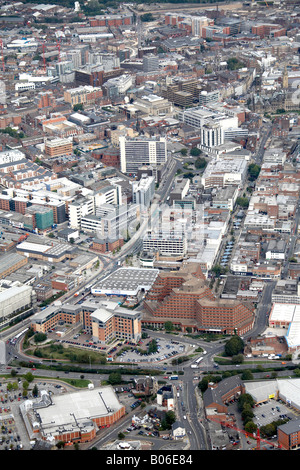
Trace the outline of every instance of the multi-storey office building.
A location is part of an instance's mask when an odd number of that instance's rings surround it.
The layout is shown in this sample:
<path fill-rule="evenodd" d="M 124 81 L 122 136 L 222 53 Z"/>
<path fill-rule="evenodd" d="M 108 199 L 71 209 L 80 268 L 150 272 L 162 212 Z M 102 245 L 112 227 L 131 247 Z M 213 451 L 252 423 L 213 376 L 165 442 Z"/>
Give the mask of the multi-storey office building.
<path fill-rule="evenodd" d="M 151 165 L 154 167 L 165 164 L 167 160 L 167 144 L 166 139 L 162 137 L 157 140 L 155 139 L 145 139 L 141 138 L 133 139 L 126 138 L 125 136 L 119 136 L 120 150 L 120 155 L 121 171 L 124 173 L 136 174 L 139 168 L 144 165 Z"/>
<path fill-rule="evenodd" d="M 143 239 L 143 251 L 147 253 L 158 253 L 165 256 L 185 256 L 187 251 L 187 243 L 185 237 L 171 237 L 155 234 L 149 234 Z"/>
<path fill-rule="evenodd" d="M 224 131 L 219 123 L 209 122 L 208 121 L 201 129 L 201 144 L 200 148 L 209 152 L 210 149 L 220 145 L 224 144 Z"/>
<path fill-rule="evenodd" d="M 103 204 L 101 208 L 97 208 L 96 215 L 88 215 L 81 218 L 81 230 L 88 232 L 96 232 L 100 238 L 109 239 L 114 239 L 127 238 L 128 231 L 130 230 L 130 224 L 135 222 L 138 223 L 139 217 L 139 206 L 135 204 L 127 205 L 126 204 L 122 205 Z"/>
<path fill-rule="evenodd" d="M 228 113 L 224 112 L 211 108 L 207 106 L 199 106 L 191 109 L 184 110 L 179 112 L 178 117 L 179 120 L 192 127 L 199 128 L 201 129 L 203 125 L 210 121 L 221 124 L 219 125 L 225 130 L 229 128 L 238 128 L 238 120 L 237 116 L 232 116 Z"/>
<path fill-rule="evenodd" d="M 34 290 L 33 290 L 32 286 L 24 285 L 17 283 L 19 285 L 14 285 L 6 289 L 2 289 L 0 293 L 0 323 L 9 318 L 10 318 L 19 312 L 23 311 L 31 307 L 36 299 L 36 295 Z"/>
<path fill-rule="evenodd" d="M 133 84 L 133 78 L 130 74 L 125 74 L 118 77 L 116 77 L 112 78 L 105 82 L 106 83 L 102 86 L 105 88 L 107 96 L 111 98 L 118 97 L 125 94 L 127 90 L 131 88 Z"/>
<path fill-rule="evenodd" d="M 99 87 L 94 87 L 88 85 L 84 86 L 80 86 L 76 88 L 72 88 L 64 92 L 64 100 L 69 103 L 73 106 L 77 104 L 92 104 L 103 96 L 103 90 Z"/>
<path fill-rule="evenodd" d="M 45 142 L 45 154 L 51 157 L 54 157 L 66 155 L 71 155 L 73 150 L 72 140 L 68 138 L 54 138 L 52 139 L 46 139 Z"/>
<path fill-rule="evenodd" d="M 143 57 L 143 70 L 144 72 L 148 72 L 157 71 L 159 68 L 159 60 L 158 56 L 152 54 L 148 54 Z"/>
<path fill-rule="evenodd" d="M 201 181 L 204 187 L 205 188 L 216 187 L 221 188 L 230 185 L 241 185 L 245 180 L 247 172 L 247 161 L 243 158 L 234 158 L 226 157 L 219 160 L 216 158 L 212 158 L 206 168 L 203 174 L 202 173 Z"/>
<path fill-rule="evenodd" d="M 209 106 L 210 104 L 218 102 L 220 97 L 220 93 L 219 90 L 214 90 L 209 92 L 205 90 L 202 90 L 199 95 L 199 104 L 202 106 Z"/>
<path fill-rule="evenodd" d="M 69 204 L 69 220 L 70 226 L 71 228 L 80 229 L 81 227 L 81 223 L 82 217 L 89 215 L 91 215 L 95 213 L 95 209 L 94 200 L 91 198 L 81 198 Z"/>
<path fill-rule="evenodd" d="M 118 303 L 98 300 L 97 303 L 92 301 L 87 301 L 79 305 L 74 305 L 50 306 L 43 311 L 39 312 L 34 318 L 31 325 L 34 331 L 44 333 L 62 321 L 72 325 L 81 323 L 85 331 L 92 335 L 94 343 L 100 343 L 104 344 L 110 341 L 114 338 L 120 338 L 137 342 L 141 336 L 141 316 L 140 312 L 136 312 L 120 307 Z"/>
<path fill-rule="evenodd" d="M 132 199 L 133 203 L 138 204 L 144 207 L 149 207 L 154 195 L 155 189 L 155 180 L 154 176 L 142 175 L 142 178 L 138 181 L 132 183 Z"/>

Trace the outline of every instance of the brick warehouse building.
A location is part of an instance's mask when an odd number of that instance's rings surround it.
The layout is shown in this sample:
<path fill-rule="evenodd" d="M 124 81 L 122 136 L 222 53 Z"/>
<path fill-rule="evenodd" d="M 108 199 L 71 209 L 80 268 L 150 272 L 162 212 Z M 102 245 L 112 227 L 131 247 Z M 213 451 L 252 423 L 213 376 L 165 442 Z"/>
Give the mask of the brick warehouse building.
<path fill-rule="evenodd" d="M 167 321 L 171 321 L 176 326 L 185 330 L 189 326 L 193 331 L 212 332 L 227 334 L 232 334 L 236 333 L 242 335 L 252 329 L 254 321 L 254 309 L 252 304 L 234 300 L 219 300 L 215 298 L 204 277 L 199 265 L 195 263 L 186 263 L 179 271 L 167 273 L 159 273 L 152 287 L 149 291 L 144 302 L 145 315 L 142 320 L 142 324 L 147 325 L 162 326 Z"/>

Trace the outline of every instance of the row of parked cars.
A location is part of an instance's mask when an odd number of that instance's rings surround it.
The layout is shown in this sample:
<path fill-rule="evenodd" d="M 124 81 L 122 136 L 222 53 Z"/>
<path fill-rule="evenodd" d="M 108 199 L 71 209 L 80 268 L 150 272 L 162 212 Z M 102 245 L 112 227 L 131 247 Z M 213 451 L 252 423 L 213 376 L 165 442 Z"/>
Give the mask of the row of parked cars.
<path fill-rule="evenodd" d="M 135 401 L 132 405 L 131 403 L 131 408 L 134 409 L 140 405 L 140 400 Z"/>

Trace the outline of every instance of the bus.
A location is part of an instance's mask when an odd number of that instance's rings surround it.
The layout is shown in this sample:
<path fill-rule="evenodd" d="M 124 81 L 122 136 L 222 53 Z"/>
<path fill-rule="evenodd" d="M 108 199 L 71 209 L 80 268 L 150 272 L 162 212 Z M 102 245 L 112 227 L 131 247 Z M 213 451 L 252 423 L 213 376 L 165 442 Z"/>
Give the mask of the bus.
<path fill-rule="evenodd" d="M 170 375 L 170 380 L 178 380 L 178 375 L 172 375 L 171 377 Z"/>
<path fill-rule="evenodd" d="M 199 357 L 195 362 L 197 364 L 199 364 L 203 359 L 203 357 Z"/>
<path fill-rule="evenodd" d="M 10 338 L 10 343 L 13 345 L 15 345 L 19 338 L 26 333 L 29 329 L 30 328 L 27 328 L 17 334 L 16 336 L 11 339 Z"/>

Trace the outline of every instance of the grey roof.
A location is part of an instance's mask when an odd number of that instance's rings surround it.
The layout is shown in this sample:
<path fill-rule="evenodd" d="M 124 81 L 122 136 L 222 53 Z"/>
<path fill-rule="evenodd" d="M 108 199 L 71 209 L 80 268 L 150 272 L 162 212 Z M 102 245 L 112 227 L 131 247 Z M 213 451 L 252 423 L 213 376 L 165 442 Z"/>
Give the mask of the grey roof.
<path fill-rule="evenodd" d="M 25 257 L 16 253 L 11 253 L 3 255 L 2 254 L 0 261 L 0 274 L 4 271 L 6 271 L 9 267 L 13 267 L 16 264 L 25 259 Z"/>
<path fill-rule="evenodd" d="M 173 431 L 180 428 L 183 429 L 184 429 L 184 425 L 179 421 L 176 421 L 176 422 L 172 424 L 172 431 Z"/>
<path fill-rule="evenodd" d="M 288 422 L 284 424 L 279 426 L 278 429 L 279 429 L 286 434 L 290 434 L 296 432 L 298 433 L 300 429 L 300 419 L 296 419 L 298 420 L 291 420 Z"/>
<path fill-rule="evenodd" d="M 213 389 L 209 388 L 204 392 L 203 397 L 204 407 L 208 406 L 212 403 L 224 404 L 223 403 L 222 397 L 227 393 L 239 386 L 244 386 L 243 382 L 239 376 L 234 376 L 225 379 L 218 383 L 217 387 Z"/>
<path fill-rule="evenodd" d="M 158 269 L 148 269 L 127 267 L 123 267 L 118 269 L 101 281 L 97 283 L 96 288 L 102 290 L 103 292 L 107 290 L 109 291 L 113 290 L 128 291 L 137 291 L 143 288 L 147 290 L 151 287 L 156 278 L 158 274 Z"/>

